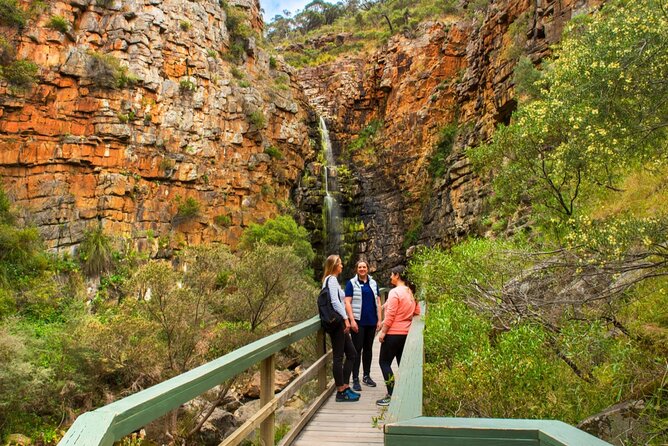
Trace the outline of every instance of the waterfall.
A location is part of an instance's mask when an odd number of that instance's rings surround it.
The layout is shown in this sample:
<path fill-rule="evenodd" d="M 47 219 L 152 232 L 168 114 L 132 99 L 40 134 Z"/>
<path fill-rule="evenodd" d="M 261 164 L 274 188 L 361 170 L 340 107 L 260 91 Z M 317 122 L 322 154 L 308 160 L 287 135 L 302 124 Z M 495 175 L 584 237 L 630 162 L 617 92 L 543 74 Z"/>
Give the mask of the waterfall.
<path fill-rule="evenodd" d="M 324 118 L 320 116 L 320 128 L 323 148 L 325 152 L 324 180 L 326 193 L 323 204 L 325 223 L 325 229 L 327 238 L 326 243 L 326 254 L 340 254 L 341 230 L 341 213 L 339 204 L 336 197 L 338 192 L 338 186 L 336 166 L 329 134 Z"/>

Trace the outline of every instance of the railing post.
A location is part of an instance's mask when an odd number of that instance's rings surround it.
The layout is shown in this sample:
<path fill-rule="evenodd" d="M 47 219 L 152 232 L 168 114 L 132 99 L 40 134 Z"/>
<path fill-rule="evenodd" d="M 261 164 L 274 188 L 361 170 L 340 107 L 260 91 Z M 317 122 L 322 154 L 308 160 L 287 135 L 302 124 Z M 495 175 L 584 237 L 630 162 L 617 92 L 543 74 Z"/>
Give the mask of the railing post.
<path fill-rule="evenodd" d="M 261 366 L 260 399 L 260 405 L 263 406 L 270 402 L 274 398 L 275 376 L 275 355 L 273 354 L 262 361 Z M 261 444 L 265 446 L 274 446 L 274 440 L 275 414 L 271 413 L 260 425 L 260 434 Z"/>
<path fill-rule="evenodd" d="M 316 339 L 316 354 L 318 358 L 322 357 L 326 352 L 326 342 L 324 329 L 320 328 L 317 332 Z M 323 366 L 318 372 L 317 384 L 319 392 L 323 392 L 327 386 L 327 368 L 325 363 Z"/>

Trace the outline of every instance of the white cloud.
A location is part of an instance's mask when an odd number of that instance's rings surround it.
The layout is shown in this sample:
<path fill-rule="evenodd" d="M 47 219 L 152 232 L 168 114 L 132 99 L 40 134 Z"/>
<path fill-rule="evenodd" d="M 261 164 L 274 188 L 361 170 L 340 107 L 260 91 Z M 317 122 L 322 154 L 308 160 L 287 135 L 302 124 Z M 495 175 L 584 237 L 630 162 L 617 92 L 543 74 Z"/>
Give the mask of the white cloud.
<path fill-rule="evenodd" d="M 269 22 L 277 14 L 283 14 L 282 11 L 286 9 L 293 13 L 297 10 L 302 8 L 312 0 L 260 0 L 261 7 L 265 10 L 264 17 L 265 22 Z"/>

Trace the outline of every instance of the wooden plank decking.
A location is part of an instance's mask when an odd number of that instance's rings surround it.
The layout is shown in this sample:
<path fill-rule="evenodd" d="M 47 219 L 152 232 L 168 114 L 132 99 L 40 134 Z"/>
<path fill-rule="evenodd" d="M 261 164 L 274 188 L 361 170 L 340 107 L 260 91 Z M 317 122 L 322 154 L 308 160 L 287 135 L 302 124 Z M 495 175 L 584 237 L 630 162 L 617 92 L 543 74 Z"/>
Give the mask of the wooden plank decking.
<path fill-rule="evenodd" d="M 357 402 L 336 402 L 334 392 L 320 408 L 292 444 L 298 446 L 330 446 L 346 444 L 365 445 L 383 445 L 382 421 L 375 428 L 373 417 L 379 417 L 386 408 L 381 408 L 374 403 L 386 395 L 386 389 L 378 361 L 380 346 L 377 338 L 374 342 L 373 355 L 371 367 L 371 377 L 378 385 L 374 388 L 362 384 L 361 399 Z M 397 373 L 398 368 L 395 361 L 393 365 L 393 371 Z M 362 369 L 360 365 L 360 379 L 362 375 Z"/>

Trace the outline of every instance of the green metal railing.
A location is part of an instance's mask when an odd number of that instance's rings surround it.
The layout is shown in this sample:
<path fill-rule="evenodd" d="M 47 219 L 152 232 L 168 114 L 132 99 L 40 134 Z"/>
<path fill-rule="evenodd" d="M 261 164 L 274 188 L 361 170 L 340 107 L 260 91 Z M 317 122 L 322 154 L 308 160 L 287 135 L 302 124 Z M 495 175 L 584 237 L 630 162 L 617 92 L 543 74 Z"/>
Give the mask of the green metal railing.
<path fill-rule="evenodd" d="M 201 366 L 125 398 L 93 411 L 85 413 L 78 417 L 60 442 L 60 446 L 107 446 L 162 416 L 256 364 L 261 363 L 261 407 L 251 419 L 235 431 L 224 443 L 229 445 L 238 444 L 255 428 L 260 427 L 261 437 L 265 444 L 273 444 L 274 434 L 274 411 L 283 404 L 308 380 L 317 376 L 319 389 L 322 393 L 318 401 L 331 392 L 332 386 L 327 384 L 325 364 L 332 352 L 325 352 L 324 334 L 320 327 L 320 321 L 317 316 L 295 326 L 261 339 Z M 320 358 L 308 369 L 279 394 L 274 397 L 274 354 L 294 343 L 317 332 L 316 348 Z"/>
<path fill-rule="evenodd" d="M 610 446 L 610 444 L 565 423 L 558 421 L 538 420 L 428 417 L 422 416 L 423 392 L 423 335 L 426 306 L 422 303 L 422 315 L 414 318 L 405 346 L 390 406 L 385 416 L 384 437 L 384 446 L 431 446 L 436 445 L 455 446 Z"/>

